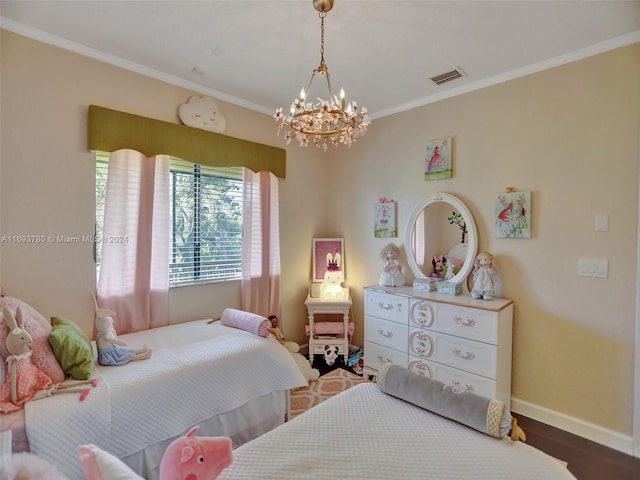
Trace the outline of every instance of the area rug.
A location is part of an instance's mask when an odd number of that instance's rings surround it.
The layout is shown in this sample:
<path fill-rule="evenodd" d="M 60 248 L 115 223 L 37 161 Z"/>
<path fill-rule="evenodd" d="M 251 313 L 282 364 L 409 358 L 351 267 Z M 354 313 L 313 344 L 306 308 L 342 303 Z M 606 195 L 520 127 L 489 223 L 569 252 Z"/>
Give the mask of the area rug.
<path fill-rule="evenodd" d="M 338 368 L 322 376 L 314 382 L 310 382 L 309 386 L 300 388 L 292 391 L 290 399 L 290 420 L 309 409 L 315 406 L 331 397 L 360 383 L 367 382 L 364 378 L 340 368 Z"/>

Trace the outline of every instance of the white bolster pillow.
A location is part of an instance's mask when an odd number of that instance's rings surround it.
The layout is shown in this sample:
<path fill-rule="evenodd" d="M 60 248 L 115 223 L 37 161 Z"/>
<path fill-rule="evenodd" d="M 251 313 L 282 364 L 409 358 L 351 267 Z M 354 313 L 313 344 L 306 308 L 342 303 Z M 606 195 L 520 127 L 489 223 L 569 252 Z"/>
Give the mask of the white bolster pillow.
<path fill-rule="evenodd" d="M 478 395 L 461 388 L 434 380 L 389 362 L 384 365 L 380 370 L 377 377 L 377 384 L 381 391 L 429 411 L 455 421 L 486 434 L 498 438 L 506 437 L 512 429 L 512 440 L 524 439 L 524 433 L 515 423 L 514 419 L 503 402 Z"/>
<path fill-rule="evenodd" d="M 269 336 L 271 327 L 271 321 L 265 317 L 252 313 L 240 310 L 230 308 L 226 308 L 223 312 L 221 319 L 221 323 L 226 326 L 241 329 L 262 337 L 266 337 Z"/>

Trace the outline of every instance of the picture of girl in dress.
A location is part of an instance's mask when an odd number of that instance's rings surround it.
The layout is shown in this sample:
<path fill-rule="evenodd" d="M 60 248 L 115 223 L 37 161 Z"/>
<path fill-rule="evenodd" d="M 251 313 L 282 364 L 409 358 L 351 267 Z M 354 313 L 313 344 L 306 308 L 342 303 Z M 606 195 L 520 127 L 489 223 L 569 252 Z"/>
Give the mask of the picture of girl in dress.
<path fill-rule="evenodd" d="M 432 180 L 452 177 L 451 146 L 451 138 L 445 138 L 429 143 L 426 148 L 425 161 L 425 180 Z"/>

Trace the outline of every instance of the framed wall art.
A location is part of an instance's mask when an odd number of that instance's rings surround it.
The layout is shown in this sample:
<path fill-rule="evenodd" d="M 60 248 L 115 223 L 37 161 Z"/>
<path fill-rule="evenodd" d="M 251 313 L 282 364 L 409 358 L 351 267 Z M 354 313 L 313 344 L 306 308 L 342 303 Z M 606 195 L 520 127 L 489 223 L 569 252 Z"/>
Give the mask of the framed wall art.
<path fill-rule="evenodd" d="M 313 282 L 323 282 L 330 263 L 332 268 L 342 271 L 344 276 L 344 238 L 313 238 L 312 247 L 312 275 Z"/>
<path fill-rule="evenodd" d="M 397 216 L 396 218 L 397 205 L 395 201 L 382 197 L 378 202 L 374 204 L 374 238 L 388 238 L 397 237 Z"/>
<path fill-rule="evenodd" d="M 452 178 L 452 137 L 445 138 L 433 141 L 427 144 L 425 155 L 425 181 L 431 180 Z"/>
<path fill-rule="evenodd" d="M 495 207 L 495 236 L 498 238 L 531 238 L 531 192 L 524 192 L 508 191 L 498 195 Z"/>

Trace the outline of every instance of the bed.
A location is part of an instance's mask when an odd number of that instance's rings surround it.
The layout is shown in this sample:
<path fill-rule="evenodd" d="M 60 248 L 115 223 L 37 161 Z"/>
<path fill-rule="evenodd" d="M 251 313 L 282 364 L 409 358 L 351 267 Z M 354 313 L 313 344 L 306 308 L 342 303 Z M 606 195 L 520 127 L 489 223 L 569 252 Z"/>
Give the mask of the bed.
<path fill-rule="evenodd" d="M 76 448 L 82 444 L 93 444 L 117 456 L 144 478 L 155 479 L 160 460 L 167 446 L 177 437 L 185 434 L 193 425 L 200 424 L 200 435 L 231 437 L 235 448 L 285 422 L 290 390 L 307 384 L 288 351 L 272 338 L 263 338 L 246 331 L 201 320 L 118 336 L 132 347 L 145 345 L 153 350 L 152 358 L 114 367 L 96 366 L 97 385 L 82 403 L 75 394 L 56 395 L 27 403 L 24 412 L 15 412 L 3 420 L 2 430 L 12 429 L 14 438 L 13 451 L 28 450 L 55 465 L 71 479 L 84 479 Z"/>
<path fill-rule="evenodd" d="M 233 464 L 219 476 L 219 480 L 239 480 L 289 478 L 304 479 L 334 478 L 347 479 L 391 479 L 512 480 L 516 479 L 563 480 L 575 479 L 563 463 L 524 443 L 495 438 L 384 393 L 373 383 L 362 383 L 324 402 L 283 425 L 235 450 Z"/>

